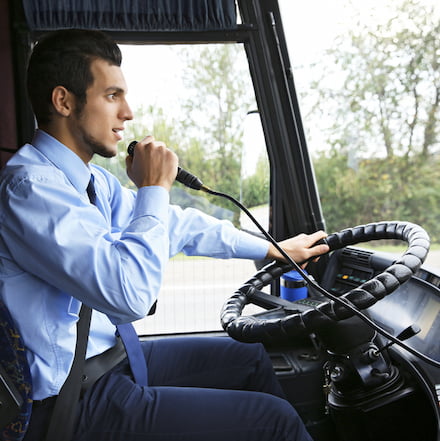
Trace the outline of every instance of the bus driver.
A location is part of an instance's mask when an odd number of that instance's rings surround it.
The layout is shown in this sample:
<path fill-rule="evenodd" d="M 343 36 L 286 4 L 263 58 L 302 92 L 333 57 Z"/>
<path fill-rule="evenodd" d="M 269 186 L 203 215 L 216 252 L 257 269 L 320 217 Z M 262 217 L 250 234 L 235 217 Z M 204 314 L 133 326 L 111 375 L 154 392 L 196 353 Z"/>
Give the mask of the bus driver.
<path fill-rule="evenodd" d="M 74 355 L 78 316 L 82 302 L 93 309 L 86 358 L 95 359 L 116 345 L 116 326 L 143 318 L 156 300 L 167 259 L 180 252 L 190 255 L 206 255 L 219 258 L 280 259 L 281 255 L 272 244 L 236 229 L 228 222 L 218 220 L 193 209 L 183 209 L 169 204 L 169 192 L 177 173 L 178 158 L 163 143 L 148 135 L 136 145 L 134 157 L 126 157 L 127 174 L 139 190 L 135 192 L 122 187 L 116 178 L 90 161 L 95 154 L 105 157 L 115 156 L 125 122 L 134 118 L 126 99 L 127 87 L 120 66 L 122 56 L 117 45 L 100 31 L 64 30 L 47 34 L 36 45 L 29 61 L 27 85 L 38 127 L 32 142 L 23 146 L 10 160 L 1 173 L 0 271 L 1 295 L 18 326 L 26 347 L 32 376 L 34 405 L 26 441 L 43 439 L 58 394 L 69 373 Z M 179 440 L 183 441 L 266 440 L 307 441 L 311 439 L 297 413 L 285 399 L 266 352 L 260 344 L 241 344 L 227 337 L 165 339 L 141 342 L 143 369 L 148 368 L 147 384 L 136 384 L 126 358 L 113 366 L 85 390 L 78 407 L 73 439 L 82 441 Z M 310 235 L 300 234 L 279 244 L 298 263 L 329 251 L 326 245 L 312 246 L 326 234 L 320 231 Z M 92 179 L 97 199 L 90 200 L 87 190 Z"/>

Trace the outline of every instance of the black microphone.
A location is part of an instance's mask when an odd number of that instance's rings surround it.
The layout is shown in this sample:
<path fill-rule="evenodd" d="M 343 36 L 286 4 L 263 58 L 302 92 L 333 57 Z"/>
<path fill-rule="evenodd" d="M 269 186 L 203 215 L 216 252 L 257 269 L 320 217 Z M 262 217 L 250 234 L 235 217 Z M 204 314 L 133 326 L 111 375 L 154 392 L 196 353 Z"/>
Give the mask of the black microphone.
<path fill-rule="evenodd" d="M 178 167 L 177 175 L 175 179 L 179 182 L 188 187 L 192 189 L 199 190 L 204 190 L 205 187 L 202 181 L 197 177 L 183 169 Z M 127 149 L 127 153 L 131 156 L 133 156 L 135 147 L 138 141 L 134 140 L 129 145 Z"/>

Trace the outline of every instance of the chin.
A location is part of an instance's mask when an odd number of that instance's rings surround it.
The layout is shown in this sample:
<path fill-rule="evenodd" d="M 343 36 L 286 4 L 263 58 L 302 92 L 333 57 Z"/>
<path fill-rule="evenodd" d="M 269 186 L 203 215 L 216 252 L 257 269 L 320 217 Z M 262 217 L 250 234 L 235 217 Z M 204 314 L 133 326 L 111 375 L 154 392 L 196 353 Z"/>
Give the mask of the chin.
<path fill-rule="evenodd" d="M 118 152 L 117 146 L 114 146 L 110 148 L 107 146 L 102 145 L 98 147 L 100 148 L 95 148 L 94 151 L 94 153 L 98 155 L 103 157 L 110 158 L 116 156 Z"/>

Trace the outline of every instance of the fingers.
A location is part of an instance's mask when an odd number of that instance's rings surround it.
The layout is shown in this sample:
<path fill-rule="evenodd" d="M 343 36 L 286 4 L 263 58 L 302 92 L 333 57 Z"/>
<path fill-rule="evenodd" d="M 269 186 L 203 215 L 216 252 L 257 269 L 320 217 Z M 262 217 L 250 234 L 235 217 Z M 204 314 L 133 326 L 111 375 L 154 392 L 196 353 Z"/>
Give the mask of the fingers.
<path fill-rule="evenodd" d="M 127 155 L 126 162 L 127 172 L 129 176 L 138 188 L 144 186 L 151 186 L 155 185 L 162 186 L 169 191 L 176 177 L 178 160 L 174 152 L 167 148 L 164 142 L 155 140 L 154 136 L 148 135 L 136 144 L 133 152 L 133 156 Z"/>
<path fill-rule="evenodd" d="M 320 230 L 316 232 L 309 235 L 308 237 L 311 243 L 310 247 L 311 256 L 317 256 L 325 254 L 329 252 L 329 246 L 322 240 L 327 237 L 327 233 L 324 233 L 326 232 Z"/>
<path fill-rule="evenodd" d="M 328 235 L 323 231 L 318 231 L 311 234 L 301 234 L 281 242 L 279 244 L 283 249 L 294 261 L 302 264 L 312 259 L 329 252 L 329 248 L 327 244 L 323 243 L 316 244 Z M 272 246 L 269 246 L 269 251 L 267 257 L 284 260 L 283 256 Z"/>
<path fill-rule="evenodd" d="M 136 155 L 144 157 L 148 155 L 154 154 L 155 151 L 162 151 L 160 150 L 172 152 L 167 148 L 165 143 L 161 141 L 155 140 L 154 136 L 148 135 L 137 143 L 134 148 L 133 157 Z"/>
<path fill-rule="evenodd" d="M 321 230 L 319 230 L 315 232 L 308 235 L 306 235 L 310 240 L 316 242 L 327 237 L 327 233 Z"/>
<path fill-rule="evenodd" d="M 329 252 L 329 247 L 323 240 L 328 235 L 323 231 L 318 231 L 306 236 L 307 238 L 308 245 L 305 250 L 304 249 L 305 253 L 306 259 L 298 261 L 302 263 L 302 267 L 306 267 L 309 261 L 313 261 L 315 262 L 319 260 L 319 256 L 323 255 Z"/>

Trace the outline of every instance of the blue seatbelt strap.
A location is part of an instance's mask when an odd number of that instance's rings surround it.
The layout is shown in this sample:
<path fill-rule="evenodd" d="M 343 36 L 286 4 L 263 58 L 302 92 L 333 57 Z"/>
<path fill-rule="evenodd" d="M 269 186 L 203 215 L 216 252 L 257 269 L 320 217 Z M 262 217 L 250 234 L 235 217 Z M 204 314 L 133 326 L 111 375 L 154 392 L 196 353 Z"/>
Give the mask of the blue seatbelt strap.
<path fill-rule="evenodd" d="M 127 356 L 134 379 L 136 383 L 142 386 L 147 386 L 148 384 L 146 361 L 143 354 L 138 336 L 132 324 L 130 323 L 117 325 L 117 330 L 126 350 Z"/>

